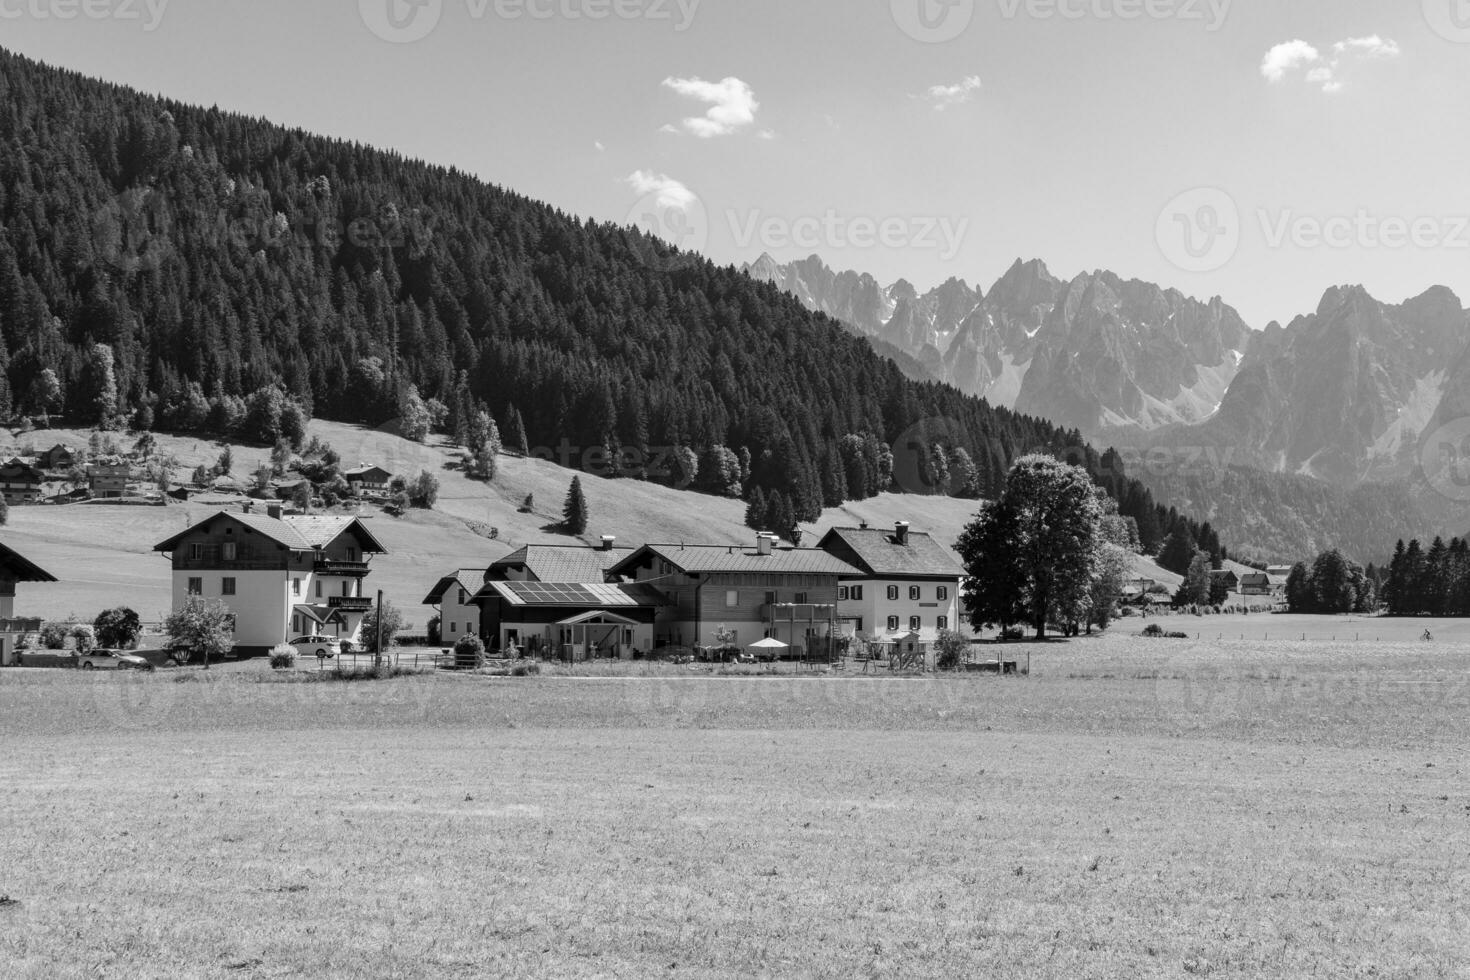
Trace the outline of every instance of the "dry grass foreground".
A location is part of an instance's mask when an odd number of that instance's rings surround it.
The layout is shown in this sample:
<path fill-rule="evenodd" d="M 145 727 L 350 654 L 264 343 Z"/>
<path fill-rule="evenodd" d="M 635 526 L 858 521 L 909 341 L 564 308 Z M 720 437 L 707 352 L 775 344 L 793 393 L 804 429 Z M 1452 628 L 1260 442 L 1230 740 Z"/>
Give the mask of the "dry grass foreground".
<path fill-rule="evenodd" d="M 1463 769 L 1470 740 L 1470 649 L 1411 645 L 1172 644 L 1118 637 L 1047 649 L 1030 679 L 489 679 L 436 676 L 361 683 L 281 683 L 266 672 L 93 677 L 45 671 L 0 671 L 0 926 L 0 973 L 7 977 L 970 976 L 1001 977 L 1461 977 L 1470 953 L 1462 896 L 1470 841 L 1470 794 Z"/>

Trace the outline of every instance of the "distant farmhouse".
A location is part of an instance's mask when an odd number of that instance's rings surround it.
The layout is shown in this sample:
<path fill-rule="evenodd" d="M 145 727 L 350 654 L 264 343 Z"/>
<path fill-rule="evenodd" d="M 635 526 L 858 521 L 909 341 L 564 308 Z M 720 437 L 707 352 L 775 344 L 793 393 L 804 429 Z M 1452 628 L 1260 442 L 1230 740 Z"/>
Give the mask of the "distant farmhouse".
<path fill-rule="evenodd" d="M 130 464 L 125 461 L 101 461 L 90 464 L 87 468 L 87 474 L 90 490 L 93 497 L 107 499 L 121 498 L 127 494 L 132 471 Z"/>
<path fill-rule="evenodd" d="M 80 462 L 80 456 L 76 451 L 59 443 L 40 454 L 36 464 L 48 471 L 57 472 L 69 470 Z"/>
<path fill-rule="evenodd" d="M 1240 591 L 1243 596 L 1250 596 L 1259 597 L 1271 595 L 1273 590 L 1270 576 L 1262 571 L 1243 575 L 1240 580 Z"/>
<path fill-rule="evenodd" d="M 345 480 L 356 494 L 369 494 L 386 493 L 394 475 L 379 465 L 361 465 L 353 469 L 345 471 L 343 475 Z"/>
<path fill-rule="evenodd" d="M 25 636 L 40 630 L 43 622 L 39 619 L 18 619 L 15 615 L 16 584 L 21 583 L 38 583 L 57 582 L 56 578 L 6 545 L 0 542 L 0 666 L 14 666 L 18 661 L 16 647 Z"/>
<path fill-rule="evenodd" d="M 36 502 L 41 496 L 45 475 L 39 468 L 19 458 L 13 458 L 0 466 L 0 493 L 8 504 L 27 504 Z"/>
<path fill-rule="evenodd" d="M 361 519 L 349 517 L 284 516 L 280 505 L 270 505 L 265 513 L 221 511 L 155 546 L 154 550 L 170 555 L 173 569 L 173 604 L 177 610 L 190 595 L 222 600 L 235 616 L 235 649 L 242 656 L 258 656 L 299 634 L 325 635 L 342 640 L 358 640 L 362 622 L 373 603 L 364 591 L 364 581 L 369 574 L 371 557 L 386 552 Z"/>
<path fill-rule="evenodd" d="M 528 544 L 483 570 L 459 569 L 439 580 L 424 601 L 439 610 L 445 641 L 476 629 L 490 650 L 515 650 L 569 658 L 627 657 L 665 647 L 748 647 L 762 643 L 786 656 L 829 656 L 843 640 L 863 632 L 881 646 L 930 649 L 941 630 L 961 627 L 960 588 L 965 572 L 952 555 L 930 536 L 899 522 L 892 529 L 834 528 L 816 548 L 791 547 L 762 532 L 751 545 L 646 544 L 635 549 L 619 548 L 609 536 L 598 547 Z"/>
<path fill-rule="evenodd" d="M 451 644 L 469 633 L 478 635 L 482 632 L 481 615 L 483 609 L 472 601 L 484 585 L 485 570 L 461 569 L 441 579 L 423 600 L 423 604 L 436 608 L 440 617 L 440 636 L 442 642 Z"/>
<path fill-rule="evenodd" d="M 961 627 L 960 590 L 965 571 L 951 554 L 927 533 L 913 532 L 907 522 L 898 522 L 893 529 L 855 528 L 833 528 L 817 546 L 858 570 L 858 575 L 841 578 L 838 591 L 839 617 L 848 635 L 867 634 L 879 643 L 896 642 L 903 636 L 925 645 L 933 643 L 941 631 Z"/>
<path fill-rule="evenodd" d="M 1214 570 L 1209 573 L 1213 583 L 1218 583 L 1223 582 L 1228 592 L 1239 592 L 1241 587 L 1241 579 L 1234 570 L 1225 569 L 1223 570 Z"/>

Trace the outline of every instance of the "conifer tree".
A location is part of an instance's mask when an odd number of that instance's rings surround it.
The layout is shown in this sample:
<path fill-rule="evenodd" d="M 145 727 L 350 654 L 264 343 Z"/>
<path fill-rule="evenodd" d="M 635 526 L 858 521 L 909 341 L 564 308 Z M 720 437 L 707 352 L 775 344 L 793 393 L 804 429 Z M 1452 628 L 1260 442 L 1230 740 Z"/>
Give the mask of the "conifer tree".
<path fill-rule="evenodd" d="M 580 477 L 574 477 L 571 482 L 564 506 L 563 515 L 564 528 L 571 534 L 579 536 L 586 533 L 588 525 L 588 513 L 587 502 L 583 492 Z"/>

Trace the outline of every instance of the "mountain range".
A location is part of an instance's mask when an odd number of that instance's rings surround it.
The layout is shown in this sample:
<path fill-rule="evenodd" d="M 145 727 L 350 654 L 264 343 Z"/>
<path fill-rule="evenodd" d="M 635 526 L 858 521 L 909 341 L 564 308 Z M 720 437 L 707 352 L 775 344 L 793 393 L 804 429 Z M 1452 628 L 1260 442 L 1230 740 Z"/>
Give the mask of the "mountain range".
<path fill-rule="evenodd" d="M 1096 443 L 1121 447 L 1133 473 L 1170 500 L 1181 500 L 1245 549 L 1280 560 L 1327 547 L 1343 547 L 1367 561 L 1382 556 L 1400 534 L 1461 533 L 1470 517 L 1452 474 L 1423 470 L 1443 466 L 1444 451 L 1466 455 L 1460 422 L 1470 416 L 1470 314 L 1451 290 L 1439 286 L 1397 305 L 1378 301 L 1359 285 L 1328 288 L 1315 312 L 1253 331 L 1219 296 L 1203 302 L 1171 289 L 1099 271 L 1059 280 L 1040 261 L 1017 261 L 987 292 L 954 278 L 921 295 L 905 280 L 884 288 L 869 275 L 831 272 L 816 256 L 782 266 L 766 254 L 745 269 L 881 344 L 901 349 L 936 377 L 970 393 L 1077 430 Z"/>

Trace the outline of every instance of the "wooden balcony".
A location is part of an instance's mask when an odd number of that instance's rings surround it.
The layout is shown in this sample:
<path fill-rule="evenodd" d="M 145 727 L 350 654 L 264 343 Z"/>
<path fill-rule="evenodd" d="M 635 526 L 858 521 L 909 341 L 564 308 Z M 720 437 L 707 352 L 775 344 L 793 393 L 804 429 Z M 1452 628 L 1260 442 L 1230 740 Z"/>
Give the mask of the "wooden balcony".
<path fill-rule="evenodd" d="M 330 575 L 365 576 L 371 571 L 370 564 L 362 561 L 351 561 L 323 559 L 315 562 L 314 567 L 315 574 Z"/>

